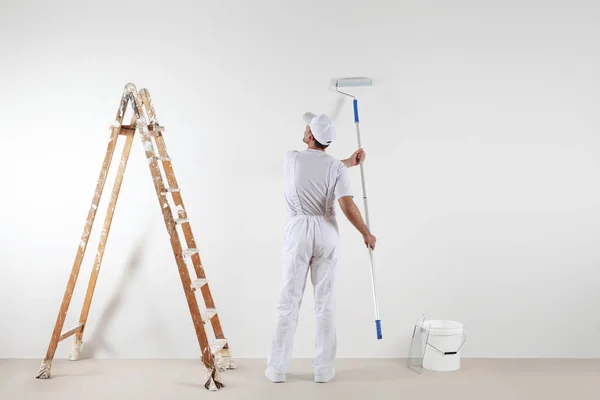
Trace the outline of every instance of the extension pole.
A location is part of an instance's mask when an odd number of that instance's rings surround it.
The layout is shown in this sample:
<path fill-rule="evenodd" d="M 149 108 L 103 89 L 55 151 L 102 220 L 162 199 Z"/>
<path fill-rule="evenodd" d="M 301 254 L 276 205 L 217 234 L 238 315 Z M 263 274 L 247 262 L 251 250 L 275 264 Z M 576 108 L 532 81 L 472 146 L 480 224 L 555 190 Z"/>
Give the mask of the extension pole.
<path fill-rule="evenodd" d="M 373 250 L 369 245 L 368 250 L 369 254 L 372 288 L 374 305 L 376 320 L 377 339 L 382 339 L 382 334 L 381 321 L 379 311 L 375 277 L 373 253 Z M 363 162 L 361 160 L 360 165 L 363 198 L 365 214 L 365 219 L 367 227 L 370 232 L 370 224 L 368 204 L 364 170 Z M 361 141 L 358 108 L 358 101 L 355 97 L 353 100 L 354 116 L 358 145 L 358 149 L 362 148 Z"/>

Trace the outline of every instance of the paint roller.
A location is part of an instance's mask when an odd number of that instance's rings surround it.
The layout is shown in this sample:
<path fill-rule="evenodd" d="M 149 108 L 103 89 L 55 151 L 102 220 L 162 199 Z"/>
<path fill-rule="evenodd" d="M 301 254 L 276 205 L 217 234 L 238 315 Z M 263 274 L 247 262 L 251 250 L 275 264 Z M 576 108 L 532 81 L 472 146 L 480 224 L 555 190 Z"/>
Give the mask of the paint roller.
<path fill-rule="evenodd" d="M 337 79 L 335 83 L 336 91 L 341 94 L 352 98 L 353 100 L 354 119 L 356 130 L 358 144 L 358 148 L 362 148 L 359 122 L 358 101 L 355 96 L 338 89 L 341 88 L 366 87 L 372 86 L 372 79 L 364 77 L 353 77 L 351 78 L 345 78 Z M 381 321 L 379 311 L 377 295 L 375 279 L 373 254 L 373 250 L 369 247 L 368 249 L 370 264 L 371 279 L 376 321 L 377 339 L 382 339 L 382 334 Z M 366 189 L 364 169 L 363 163 L 361 161 L 360 166 L 363 199 L 364 203 L 365 219 L 367 227 L 370 231 L 370 222 Z"/>

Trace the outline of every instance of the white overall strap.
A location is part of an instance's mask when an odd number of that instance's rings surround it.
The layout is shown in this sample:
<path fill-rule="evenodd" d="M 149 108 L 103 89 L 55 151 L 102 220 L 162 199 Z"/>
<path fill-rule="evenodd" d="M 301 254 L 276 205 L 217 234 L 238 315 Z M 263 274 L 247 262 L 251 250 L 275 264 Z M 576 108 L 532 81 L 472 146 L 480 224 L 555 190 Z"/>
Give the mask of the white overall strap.
<path fill-rule="evenodd" d="M 328 169 L 328 181 L 326 193 L 326 200 L 324 214 L 326 216 L 334 215 L 333 214 L 335 195 L 331 192 L 334 192 L 337 178 L 337 174 L 334 168 L 338 165 L 338 159 L 333 159 Z"/>
<path fill-rule="evenodd" d="M 290 153 L 290 165 L 289 172 L 288 181 L 291 186 L 292 192 L 292 200 L 296 209 L 297 215 L 303 215 L 304 213 L 302 209 L 301 205 L 297 191 L 296 178 L 295 171 L 296 167 L 296 163 L 298 152 L 294 151 Z"/>

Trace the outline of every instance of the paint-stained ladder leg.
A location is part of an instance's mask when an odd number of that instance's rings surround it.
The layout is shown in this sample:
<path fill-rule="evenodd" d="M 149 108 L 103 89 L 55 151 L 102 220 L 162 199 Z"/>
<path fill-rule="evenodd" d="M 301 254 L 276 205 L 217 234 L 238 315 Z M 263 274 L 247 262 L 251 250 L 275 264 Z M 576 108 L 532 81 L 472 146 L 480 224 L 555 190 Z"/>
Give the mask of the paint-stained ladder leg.
<path fill-rule="evenodd" d="M 233 369 L 236 367 L 229 350 L 229 345 L 226 340 L 224 345 L 216 358 L 220 370 Z M 157 126 L 159 124 L 151 99 L 150 95 L 147 89 L 140 89 L 140 95 L 147 113 Z M 177 210 L 178 215 L 178 220 L 188 220 L 182 197 L 180 192 L 172 193 L 173 200 Z M 179 187 L 172 164 L 169 162 L 163 164 L 164 169 L 169 187 Z M 191 257 L 194 268 L 196 274 L 199 279 L 205 279 L 206 275 L 199 254 L 195 254 Z M 187 223 L 182 225 L 183 230 L 186 243 L 189 248 L 196 248 L 196 243 L 191 228 L 191 224 Z M 207 308 L 210 309 L 215 309 L 214 301 L 210 289 L 209 285 L 204 285 L 200 290 Z M 210 321 L 217 340 L 225 340 L 218 313 Z M 161 157 L 169 157 L 163 135 L 159 135 L 154 138 Z"/>
<path fill-rule="evenodd" d="M 47 379 L 51 377 L 51 369 L 52 363 L 64 324 L 65 318 L 69 307 L 89 238 L 90 233 L 94 222 L 97 210 L 104 187 L 118 138 L 120 129 L 128 100 L 127 90 L 124 90 L 114 124 L 110 127 L 111 133 L 105 156 L 90 208 L 68 282 L 58 314 L 54 329 L 51 337 L 47 352 L 36 377 L 40 379 Z"/>
<path fill-rule="evenodd" d="M 171 209 L 168 205 L 168 196 L 165 192 L 165 187 L 158 162 L 155 157 L 154 148 L 147 124 L 142 110 L 143 104 L 140 96 L 135 93 L 133 98 L 134 112 L 137 119 L 137 125 L 149 164 L 157 196 L 170 239 L 188 305 L 201 350 L 202 360 L 208 372 L 205 387 L 210 390 L 217 390 L 224 386 L 221 380 L 218 368 L 215 367 L 215 360 L 210 348 L 198 304 L 191 286 L 191 279 L 183 255 L 183 251 Z M 170 166 L 170 161 L 162 163 L 164 167 Z M 158 154 L 162 157 L 169 157 L 165 154 Z M 179 192 L 172 192 L 173 197 Z"/>
<path fill-rule="evenodd" d="M 73 341 L 69 359 L 74 361 L 79 359 L 83 336 L 97 280 L 101 266 L 105 249 L 109 234 L 119 194 L 134 138 L 133 133 L 126 136 L 126 141 L 123 149 L 122 154 L 110 199 L 98 246 L 94 263 L 90 277 L 79 321 L 84 326 L 76 335 Z"/>

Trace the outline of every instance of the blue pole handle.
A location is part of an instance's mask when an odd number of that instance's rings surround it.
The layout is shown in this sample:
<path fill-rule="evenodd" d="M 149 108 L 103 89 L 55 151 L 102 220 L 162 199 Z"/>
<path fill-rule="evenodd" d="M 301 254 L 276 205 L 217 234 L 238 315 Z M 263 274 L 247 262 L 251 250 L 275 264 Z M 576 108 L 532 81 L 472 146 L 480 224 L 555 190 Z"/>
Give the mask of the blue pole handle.
<path fill-rule="evenodd" d="M 378 340 L 382 339 L 382 335 L 381 320 L 376 320 L 377 338 Z"/>
<path fill-rule="evenodd" d="M 359 122 L 358 105 L 358 100 L 356 99 L 353 100 L 354 114 L 354 119 L 355 123 L 357 123 Z"/>

